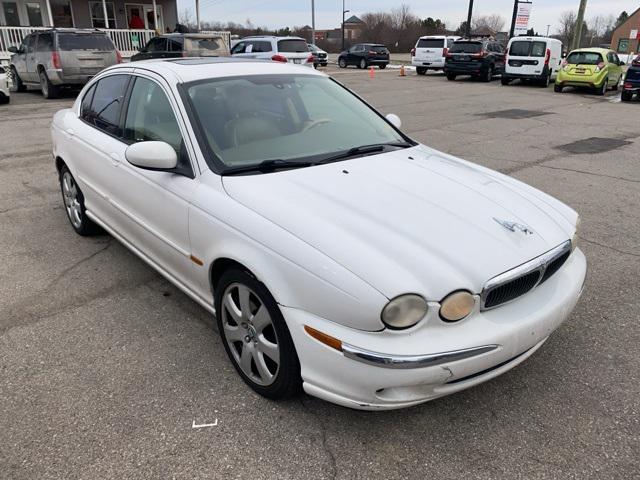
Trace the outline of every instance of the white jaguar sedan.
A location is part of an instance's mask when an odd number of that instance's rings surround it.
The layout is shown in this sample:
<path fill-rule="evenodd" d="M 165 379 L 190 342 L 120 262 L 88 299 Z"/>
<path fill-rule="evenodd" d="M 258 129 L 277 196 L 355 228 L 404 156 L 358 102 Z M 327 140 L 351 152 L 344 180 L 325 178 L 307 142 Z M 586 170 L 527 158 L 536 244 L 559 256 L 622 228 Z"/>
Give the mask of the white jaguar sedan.
<path fill-rule="evenodd" d="M 123 64 L 104 70 L 85 86 L 72 108 L 57 112 L 52 123 L 53 150 L 64 202 L 71 225 L 82 236 L 102 227 L 214 315 L 229 358 L 246 384 L 267 398 L 281 398 L 301 391 L 355 409 L 390 409 L 414 405 L 479 384 L 513 368 L 534 353 L 571 312 L 579 298 L 586 275 L 586 258 L 576 246 L 578 215 L 563 203 L 514 179 L 419 144 L 401 132 L 398 116 L 381 114 L 327 75 L 302 67 L 274 62 L 193 58 Z"/>

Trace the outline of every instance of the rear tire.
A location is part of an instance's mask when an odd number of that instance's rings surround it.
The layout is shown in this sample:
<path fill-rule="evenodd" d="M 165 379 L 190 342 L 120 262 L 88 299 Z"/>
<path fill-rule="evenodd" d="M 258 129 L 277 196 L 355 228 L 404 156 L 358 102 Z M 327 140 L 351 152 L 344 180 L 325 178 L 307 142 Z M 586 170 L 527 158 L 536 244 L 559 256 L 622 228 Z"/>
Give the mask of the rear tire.
<path fill-rule="evenodd" d="M 623 90 L 621 94 L 621 99 L 623 102 L 627 102 L 632 100 L 633 98 L 633 92 Z"/>
<path fill-rule="evenodd" d="M 622 79 L 622 75 L 621 78 L 620 76 L 615 84 L 612 88 L 613 91 L 618 91 L 619 89 L 619 85 Z"/>
<path fill-rule="evenodd" d="M 448 73 L 447 75 L 446 73 L 447 80 L 451 81 L 455 81 L 456 80 L 456 76 L 457 75 Z"/>
<path fill-rule="evenodd" d="M 554 92 L 558 93 L 562 93 L 563 91 L 563 87 L 561 85 L 555 84 L 554 85 Z"/>
<path fill-rule="evenodd" d="M 27 88 L 23 83 L 18 74 L 15 68 L 16 67 L 11 67 L 10 74 L 11 72 L 12 80 L 12 90 L 18 92 L 23 92 L 27 90 Z"/>
<path fill-rule="evenodd" d="M 10 96 L 6 96 L 2 94 L 0 94 L 0 104 L 8 104 L 10 101 Z"/>
<path fill-rule="evenodd" d="M 386 68 L 386 64 L 381 64 L 378 66 L 380 67 L 378 68 L 382 70 Z"/>
<path fill-rule="evenodd" d="M 485 75 L 482 77 L 482 81 L 486 83 L 488 83 L 492 81 L 494 71 L 493 66 L 489 66 L 488 70 L 487 70 Z"/>
<path fill-rule="evenodd" d="M 265 397 L 276 400 L 296 395 L 301 391 L 300 365 L 293 341 L 281 312 L 275 300 L 266 287 L 249 273 L 238 268 L 233 268 L 223 273 L 215 289 L 215 304 L 217 325 L 225 349 L 234 367 L 245 383 L 257 393 Z"/>
<path fill-rule="evenodd" d="M 67 166 L 63 165 L 59 173 L 59 181 L 63 198 L 64 205 L 67 216 L 72 226 L 76 233 L 82 236 L 88 236 L 100 233 L 100 227 L 87 217 L 83 194 Z"/>
<path fill-rule="evenodd" d="M 546 88 L 548 88 L 551 82 L 551 73 L 549 73 L 542 81 L 541 83 L 541 87 Z"/>
<path fill-rule="evenodd" d="M 363 57 L 358 64 L 358 68 L 362 69 L 366 69 L 367 67 L 367 62 Z"/>
<path fill-rule="evenodd" d="M 419 75 L 425 75 L 427 72 L 427 68 L 423 67 L 416 67 L 416 73 Z"/>
<path fill-rule="evenodd" d="M 43 95 L 46 99 L 53 99 L 58 97 L 59 91 L 58 87 L 52 84 L 49 80 L 44 69 L 41 69 L 39 73 L 40 82 Z"/>
<path fill-rule="evenodd" d="M 606 95 L 607 90 L 608 86 L 608 78 L 605 78 L 602 85 L 601 86 L 597 88 L 597 95 L 602 96 Z"/>
<path fill-rule="evenodd" d="M 505 86 L 509 85 L 511 81 L 508 77 L 505 77 L 504 74 L 501 78 L 501 84 Z"/>

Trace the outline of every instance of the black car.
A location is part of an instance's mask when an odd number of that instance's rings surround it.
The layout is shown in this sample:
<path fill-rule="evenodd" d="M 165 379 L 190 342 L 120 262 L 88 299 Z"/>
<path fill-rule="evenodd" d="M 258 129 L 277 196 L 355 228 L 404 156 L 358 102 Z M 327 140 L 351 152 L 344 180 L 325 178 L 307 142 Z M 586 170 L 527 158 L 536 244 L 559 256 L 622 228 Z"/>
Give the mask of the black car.
<path fill-rule="evenodd" d="M 229 48 L 225 41 L 221 36 L 209 34 L 191 34 L 171 33 L 152 38 L 139 52 L 131 57 L 131 61 L 161 58 L 219 56 L 229 56 Z"/>
<path fill-rule="evenodd" d="M 377 66 L 381 69 L 385 68 L 389 62 L 389 51 L 386 46 L 381 44 L 363 43 L 354 45 L 346 51 L 341 52 L 338 58 L 338 66 L 345 69 L 348 65 L 354 65 L 362 69 L 372 65 Z"/>
<path fill-rule="evenodd" d="M 632 63 L 628 70 L 624 81 L 623 88 L 621 96 L 622 101 L 631 101 L 636 94 L 640 95 L 640 56 L 638 56 Z"/>
<path fill-rule="evenodd" d="M 328 63 L 328 56 L 327 52 L 321 49 L 313 44 L 308 44 L 309 50 L 313 56 L 314 66 L 315 67 L 321 66 L 326 67 Z"/>
<path fill-rule="evenodd" d="M 501 44 L 493 40 L 485 39 L 474 40 L 470 39 L 465 39 L 454 42 L 447 55 L 445 61 L 444 71 L 448 80 L 455 80 L 457 76 L 466 75 L 482 79 L 483 81 L 490 82 L 495 75 L 503 74 L 505 69 L 505 50 Z"/>

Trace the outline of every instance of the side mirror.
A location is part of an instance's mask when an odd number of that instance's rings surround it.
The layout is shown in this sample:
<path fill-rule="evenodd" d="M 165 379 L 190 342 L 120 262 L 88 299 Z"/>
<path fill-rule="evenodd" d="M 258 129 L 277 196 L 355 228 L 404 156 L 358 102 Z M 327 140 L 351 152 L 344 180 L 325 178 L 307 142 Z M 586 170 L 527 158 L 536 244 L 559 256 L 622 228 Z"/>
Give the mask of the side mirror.
<path fill-rule="evenodd" d="M 390 113 L 391 114 L 387 114 L 385 118 L 395 127 L 400 130 L 402 124 L 401 119 L 396 114 Z"/>
<path fill-rule="evenodd" d="M 8 50 L 8 52 L 15 54 L 19 52 L 18 48 L 14 46 L 10 46 L 7 50 Z"/>
<path fill-rule="evenodd" d="M 619 66 L 623 66 L 626 65 L 626 62 L 621 60 L 620 62 L 619 60 Z"/>
<path fill-rule="evenodd" d="M 176 152 L 168 143 L 160 141 L 144 141 L 130 145 L 125 152 L 125 156 L 128 162 L 137 167 L 150 170 L 158 170 L 162 171 L 175 169 L 177 165 L 178 159 Z"/>

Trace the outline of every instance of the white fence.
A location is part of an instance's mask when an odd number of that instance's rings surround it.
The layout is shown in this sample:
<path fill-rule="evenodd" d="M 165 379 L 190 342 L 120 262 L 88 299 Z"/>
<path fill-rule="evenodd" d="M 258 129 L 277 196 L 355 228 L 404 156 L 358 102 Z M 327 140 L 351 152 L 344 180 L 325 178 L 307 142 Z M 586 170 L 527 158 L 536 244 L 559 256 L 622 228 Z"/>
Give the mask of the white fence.
<path fill-rule="evenodd" d="M 105 32 L 112 40 L 124 58 L 128 58 L 139 50 L 138 48 L 144 46 L 150 38 L 156 35 L 154 30 L 107 29 L 97 29 Z M 22 41 L 26 36 L 35 31 L 51 29 L 48 27 L 14 27 L 0 26 L 0 63 L 7 63 L 11 55 L 7 48 L 14 46 L 19 46 Z"/>
<path fill-rule="evenodd" d="M 154 30 L 109 29 L 97 29 L 106 32 L 124 58 L 127 59 L 137 52 L 139 48 L 144 46 L 156 34 Z M 8 63 L 11 53 L 7 50 L 12 46 L 19 46 L 23 39 L 29 34 L 38 30 L 47 30 L 51 27 L 16 27 L 0 26 L 0 63 Z M 200 33 L 214 34 L 222 36 L 230 47 L 230 32 L 203 31 Z"/>

